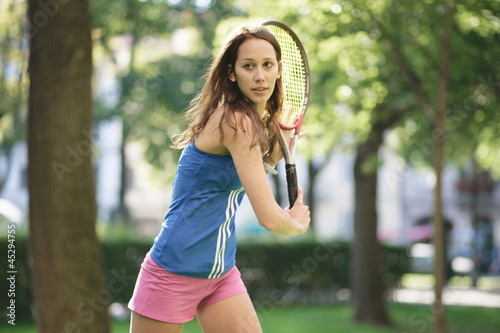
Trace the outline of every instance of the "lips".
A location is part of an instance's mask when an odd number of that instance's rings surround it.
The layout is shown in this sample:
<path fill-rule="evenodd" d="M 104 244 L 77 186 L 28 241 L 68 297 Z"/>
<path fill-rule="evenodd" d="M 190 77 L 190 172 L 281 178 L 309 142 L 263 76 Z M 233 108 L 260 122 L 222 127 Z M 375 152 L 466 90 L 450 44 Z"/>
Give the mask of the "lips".
<path fill-rule="evenodd" d="M 254 91 L 258 93 L 261 93 L 267 90 L 269 88 L 265 87 L 256 87 L 251 89 L 253 90 L 251 91 Z"/>

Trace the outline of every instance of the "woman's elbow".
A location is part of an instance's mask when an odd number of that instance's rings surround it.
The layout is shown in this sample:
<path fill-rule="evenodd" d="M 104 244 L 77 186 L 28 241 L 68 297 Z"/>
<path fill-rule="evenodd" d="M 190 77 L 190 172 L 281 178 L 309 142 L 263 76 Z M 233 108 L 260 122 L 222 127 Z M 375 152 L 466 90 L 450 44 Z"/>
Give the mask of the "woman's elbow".
<path fill-rule="evenodd" d="M 276 220 L 269 219 L 265 219 L 267 220 L 259 220 L 259 224 L 267 230 L 271 232 L 275 232 L 279 227 L 279 222 L 278 224 Z"/>
<path fill-rule="evenodd" d="M 274 213 L 276 214 L 267 214 L 267 216 L 262 216 L 264 217 L 259 218 L 259 224 L 263 227 L 269 231 L 274 233 L 279 232 L 280 229 L 287 223 L 286 218 L 290 216 L 283 211 L 279 212 Z"/>

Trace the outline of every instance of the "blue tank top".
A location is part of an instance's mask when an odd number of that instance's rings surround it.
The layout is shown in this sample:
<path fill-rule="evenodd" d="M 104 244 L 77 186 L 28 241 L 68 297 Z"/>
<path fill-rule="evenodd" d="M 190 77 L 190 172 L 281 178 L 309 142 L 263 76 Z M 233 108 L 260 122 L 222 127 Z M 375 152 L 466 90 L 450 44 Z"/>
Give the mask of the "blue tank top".
<path fill-rule="evenodd" d="M 158 265 L 176 274 L 193 277 L 213 279 L 221 276 L 235 265 L 236 241 L 234 217 L 244 195 L 244 191 L 235 168 L 231 155 L 216 155 L 207 153 L 199 150 L 192 141 L 184 149 L 181 155 L 174 180 L 172 196 L 169 210 L 163 222 L 161 231 L 157 237 L 151 250 L 151 256 Z"/>

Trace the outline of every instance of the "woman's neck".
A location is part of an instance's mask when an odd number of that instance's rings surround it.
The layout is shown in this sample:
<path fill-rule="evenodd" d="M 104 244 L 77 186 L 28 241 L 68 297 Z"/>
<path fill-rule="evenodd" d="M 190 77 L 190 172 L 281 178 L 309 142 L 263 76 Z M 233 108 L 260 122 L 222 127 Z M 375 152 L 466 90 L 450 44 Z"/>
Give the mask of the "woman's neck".
<path fill-rule="evenodd" d="M 260 117 L 262 118 L 264 116 L 265 112 L 265 105 L 257 104 L 259 105 L 255 105 L 256 109 L 257 110 Z"/>

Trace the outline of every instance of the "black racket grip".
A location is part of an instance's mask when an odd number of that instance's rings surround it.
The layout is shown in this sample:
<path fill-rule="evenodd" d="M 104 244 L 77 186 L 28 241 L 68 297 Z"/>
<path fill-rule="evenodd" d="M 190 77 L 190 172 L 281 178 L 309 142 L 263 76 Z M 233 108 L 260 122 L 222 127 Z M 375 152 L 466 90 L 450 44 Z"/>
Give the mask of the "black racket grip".
<path fill-rule="evenodd" d="M 293 206 L 297 198 L 298 192 L 298 185 L 296 169 L 296 165 L 294 164 L 287 164 L 285 165 L 286 171 L 286 176 L 288 189 L 289 205 L 290 210 Z"/>

